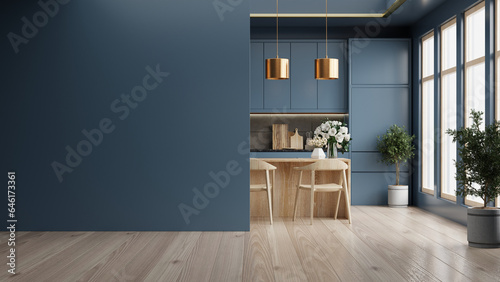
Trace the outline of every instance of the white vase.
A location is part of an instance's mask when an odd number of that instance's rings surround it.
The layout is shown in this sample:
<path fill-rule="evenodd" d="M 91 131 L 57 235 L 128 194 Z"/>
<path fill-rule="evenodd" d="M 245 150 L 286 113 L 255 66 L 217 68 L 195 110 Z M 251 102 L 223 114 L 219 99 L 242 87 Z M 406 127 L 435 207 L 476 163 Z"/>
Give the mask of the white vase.
<path fill-rule="evenodd" d="M 325 154 L 322 148 L 316 148 L 312 151 L 311 158 L 314 159 L 323 159 L 325 158 Z"/>

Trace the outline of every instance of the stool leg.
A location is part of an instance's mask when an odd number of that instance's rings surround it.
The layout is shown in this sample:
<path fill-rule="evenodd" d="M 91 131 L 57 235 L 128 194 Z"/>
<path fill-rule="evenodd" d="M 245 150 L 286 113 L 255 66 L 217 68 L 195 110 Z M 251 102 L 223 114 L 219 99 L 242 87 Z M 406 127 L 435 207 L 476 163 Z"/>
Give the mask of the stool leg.
<path fill-rule="evenodd" d="M 310 199 L 311 197 L 310 208 L 310 223 L 312 226 L 313 222 L 313 218 L 314 204 L 314 191 L 315 190 L 311 189 L 311 195 Z"/>
<path fill-rule="evenodd" d="M 344 192 L 345 202 L 347 209 L 347 215 L 349 224 L 353 223 L 352 222 L 351 217 L 351 208 L 350 210 L 351 205 L 350 204 L 349 195 L 346 178 L 345 171 L 343 173 L 343 177 L 344 181 L 343 182 L 343 186 L 345 191 Z"/>
<path fill-rule="evenodd" d="M 337 199 L 336 208 L 334 216 L 335 221 L 336 220 L 338 215 L 339 208 L 341 195 L 342 191 L 340 189 L 337 193 Z"/>
<path fill-rule="evenodd" d="M 296 191 L 297 189 L 296 194 L 294 209 L 293 221 L 295 221 L 296 217 L 297 209 L 297 205 L 299 196 L 299 192 L 300 190 L 298 186 L 297 185 Z"/>
<path fill-rule="evenodd" d="M 267 191 L 268 204 L 269 208 L 269 210 L 270 224 L 273 225 L 272 210 L 271 197 L 271 193 L 269 188 Z"/>
<path fill-rule="evenodd" d="M 272 206 L 271 202 L 272 198 L 271 195 L 271 191 L 272 187 L 270 183 L 269 170 L 266 170 L 266 188 L 269 209 L 270 224 L 272 225 L 273 224 L 272 213 Z"/>

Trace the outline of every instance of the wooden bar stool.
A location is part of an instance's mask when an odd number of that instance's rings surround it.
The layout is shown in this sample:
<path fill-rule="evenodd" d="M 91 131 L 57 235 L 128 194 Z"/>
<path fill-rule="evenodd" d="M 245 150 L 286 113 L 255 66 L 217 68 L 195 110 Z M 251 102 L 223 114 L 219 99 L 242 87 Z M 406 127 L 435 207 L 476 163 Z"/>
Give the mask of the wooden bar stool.
<path fill-rule="evenodd" d="M 340 201 L 340 197 L 343 191 L 347 208 L 347 216 L 350 224 L 351 222 L 351 217 L 349 197 L 349 193 L 347 188 L 346 171 L 348 168 L 347 164 L 337 159 L 322 159 L 324 160 L 319 160 L 312 164 L 301 167 L 295 167 L 294 169 L 300 171 L 299 182 L 297 186 L 297 190 L 294 208 L 294 215 L 293 219 L 295 222 L 296 216 L 298 199 L 300 190 L 310 191 L 311 196 L 310 199 L 310 214 L 311 226 L 313 223 L 314 197 L 314 192 L 338 192 L 337 201 L 337 205 L 334 218 L 337 219 Z M 331 183 L 319 184 L 315 183 L 315 175 L 316 171 L 333 171 L 341 174 L 339 183 Z M 308 170 L 311 174 L 311 184 L 302 184 L 302 173 Z"/>
<path fill-rule="evenodd" d="M 250 158 L 250 171 L 265 171 L 266 179 L 266 184 L 250 184 L 250 192 L 255 192 L 266 191 L 267 195 L 269 211 L 270 223 L 273 224 L 272 213 L 272 201 L 271 190 L 275 180 L 275 173 L 276 167 L 264 161 L 258 159 Z M 273 175 L 272 185 L 271 184 L 269 171 L 272 171 Z"/>

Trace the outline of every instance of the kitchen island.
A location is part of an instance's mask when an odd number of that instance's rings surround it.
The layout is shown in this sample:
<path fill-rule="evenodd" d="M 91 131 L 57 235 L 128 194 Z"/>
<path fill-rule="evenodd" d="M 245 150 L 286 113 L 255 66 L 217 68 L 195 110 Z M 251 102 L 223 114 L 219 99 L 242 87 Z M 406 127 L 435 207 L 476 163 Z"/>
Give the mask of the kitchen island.
<path fill-rule="evenodd" d="M 299 176 L 299 172 L 292 168 L 308 165 L 318 160 L 317 159 L 305 158 L 258 158 L 277 167 L 272 193 L 273 197 L 273 217 L 293 217 L 294 203 Z M 337 193 L 316 193 L 315 198 L 314 217 L 333 217 L 336 209 L 336 197 Z M 250 202 L 251 216 L 268 216 L 268 211 L 266 193 L 251 193 L 250 198 Z M 297 216 L 304 217 L 309 215 L 309 209 L 310 195 L 305 192 L 301 192 L 297 210 Z M 320 171 L 316 173 L 316 183 L 339 182 L 338 176 L 330 171 Z M 351 159 L 338 158 L 349 166 L 346 173 L 348 192 L 351 199 Z M 256 171 L 252 171 L 250 175 L 250 180 L 252 184 L 257 183 L 265 183 L 265 177 L 264 173 Z M 346 218 L 346 212 L 345 199 L 341 197 L 338 219 Z M 303 183 L 310 183 L 310 173 L 303 173 Z"/>

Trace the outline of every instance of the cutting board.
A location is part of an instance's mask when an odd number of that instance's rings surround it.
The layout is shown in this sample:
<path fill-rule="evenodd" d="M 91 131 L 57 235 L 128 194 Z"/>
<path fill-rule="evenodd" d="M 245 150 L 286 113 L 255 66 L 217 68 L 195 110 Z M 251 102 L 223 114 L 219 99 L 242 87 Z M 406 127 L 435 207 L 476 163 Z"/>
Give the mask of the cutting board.
<path fill-rule="evenodd" d="M 294 149 L 298 149 L 302 150 L 303 148 L 303 136 L 300 136 L 298 132 L 298 130 L 296 127 L 294 135 L 293 134 L 290 138 L 290 147 Z"/>
<path fill-rule="evenodd" d="M 290 147 L 289 143 L 290 141 L 288 133 L 288 124 L 273 124 L 272 127 L 273 138 L 272 139 L 272 144 L 273 150 L 281 150 L 281 149 Z"/>

